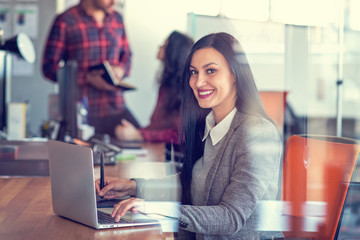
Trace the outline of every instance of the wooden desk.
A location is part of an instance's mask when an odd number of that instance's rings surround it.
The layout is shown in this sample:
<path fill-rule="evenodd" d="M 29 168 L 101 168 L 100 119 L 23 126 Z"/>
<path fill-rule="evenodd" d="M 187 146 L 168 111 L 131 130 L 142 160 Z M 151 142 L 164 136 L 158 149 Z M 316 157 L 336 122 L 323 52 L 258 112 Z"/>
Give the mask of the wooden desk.
<path fill-rule="evenodd" d="M 96 230 L 81 224 L 63 218 L 54 214 L 52 208 L 50 179 L 47 177 L 35 178 L 0 178 L 0 238 L 3 239 L 68 239 L 70 240 L 75 239 L 132 239 L 157 239 L 170 240 L 174 238 L 172 233 L 162 233 L 159 226 L 154 226 L 127 228 L 121 228 L 105 230 Z M 297 220 L 284 215 L 269 220 L 266 213 L 280 207 L 279 203 L 269 201 L 261 204 L 264 219 L 260 223 L 259 229 L 266 231 L 277 230 L 291 231 L 289 224 L 291 220 Z M 301 236 L 310 239 L 316 234 L 315 224 L 320 222 L 317 220 L 313 223 L 306 220 L 308 233 L 302 231 L 298 233 L 295 233 L 291 236 Z M 275 215 L 269 214 L 273 217 Z"/>
<path fill-rule="evenodd" d="M 63 218 L 54 214 L 52 209 L 50 180 L 47 176 L 43 178 L 0 178 L 0 190 L 1 194 L 0 201 L 0 239 L 52 239 L 50 240 L 63 239 L 119 239 L 164 239 L 168 240 L 173 239 L 172 233 L 161 233 L 161 226 L 154 226 L 127 228 L 121 228 L 105 230 L 96 230 L 81 224 Z"/>
<path fill-rule="evenodd" d="M 49 177 L 6 177 L 0 179 L 0 239 L 150 239 L 161 239 L 168 240 L 173 239 L 173 233 L 162 233 L 160 226 L 153 226 L 126 228 L 120 228 L 105 230 L 96 230 L 81 224 L 66 219 L 56 215 L 53 213 L 51 196 L 51 186 Z M 152 175 L 162 175 L 167 173 L 160 167 L 164 159 L 163 148 L 162 144 L 145 146 L 149 152 L 147 156 L 140 157 L 133 161 L 129 161 L 118 164 L 114 166 L 106 166 L 105 170 L 105 174 L 111 176 L 120 176 L 127 177 L 137 175 L 147 176 Z M 153 167 L 154 171 L 149 171 L 149 166 Z M 97 167 L 95 167 L 95 174 L 99 172 Z M 143 170 L 146 164 L 146 171 Z"/>

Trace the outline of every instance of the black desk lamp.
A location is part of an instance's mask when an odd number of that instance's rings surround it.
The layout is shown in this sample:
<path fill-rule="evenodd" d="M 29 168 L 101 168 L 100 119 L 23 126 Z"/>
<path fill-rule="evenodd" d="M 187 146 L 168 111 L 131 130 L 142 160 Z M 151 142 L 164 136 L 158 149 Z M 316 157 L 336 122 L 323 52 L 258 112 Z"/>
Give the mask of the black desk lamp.
<path fill-rule="evenodd" d="M 11 60 L 8 56 L 8 53 L 14 54 L 21 58 L 30 63 L 34 63 L 36 56 L 34 47 L 32 42 L 26 34 L 22 33 L 17 34 L 17 35 L 6 40 L 3 39 L 3 31 L 4 30 L 0 29 L 0 87 L 0 131 L 3 130 L 6 125 L 6 105 L 10 100 L 10 93 L 6 84 L 10 84 L 11 72 Z"/>
<path fill-rule="evenodd" d="M 24 33 L 20 33 L 17 35 L 9 39 L 4 41 L 2 37 L 1 31 L 0 33 L 1 37 L 0 50 L 2 50 L 15 54 L 20 57 L 26 61 L 32 64 L 35 60 L 35 50 L 32 42 L 29 37 L 25 34 Z"/>

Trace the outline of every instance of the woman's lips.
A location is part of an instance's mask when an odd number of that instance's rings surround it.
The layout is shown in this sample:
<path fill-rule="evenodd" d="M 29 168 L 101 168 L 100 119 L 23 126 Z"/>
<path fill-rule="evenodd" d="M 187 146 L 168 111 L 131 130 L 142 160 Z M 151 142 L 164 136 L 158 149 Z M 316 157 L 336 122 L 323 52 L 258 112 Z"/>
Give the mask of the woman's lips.
<path fill-rule="evenodd" d="M 216 90 L 198 90 L 198 94 L 199 98 L 203 99 L 208 97 L 212 95 L 212 93 Z"/>

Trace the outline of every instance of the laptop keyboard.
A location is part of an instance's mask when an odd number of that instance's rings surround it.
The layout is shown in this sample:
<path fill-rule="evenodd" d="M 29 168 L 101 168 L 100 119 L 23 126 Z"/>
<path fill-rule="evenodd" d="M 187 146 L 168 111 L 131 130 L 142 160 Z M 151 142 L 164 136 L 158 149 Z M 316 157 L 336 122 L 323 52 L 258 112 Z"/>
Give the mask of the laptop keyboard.
<path fill-rule="evenodd" d="M 112 218 L 110 214 L 103 212 L 98 210 L 97 212 L 98 218 L 99 225 L 100 224 L 111 224 L 116 223 L 114 218 Z M 127 223 L 129 222 L 122 219 L 119 219 L 121 220 L 117 223 Z"/>

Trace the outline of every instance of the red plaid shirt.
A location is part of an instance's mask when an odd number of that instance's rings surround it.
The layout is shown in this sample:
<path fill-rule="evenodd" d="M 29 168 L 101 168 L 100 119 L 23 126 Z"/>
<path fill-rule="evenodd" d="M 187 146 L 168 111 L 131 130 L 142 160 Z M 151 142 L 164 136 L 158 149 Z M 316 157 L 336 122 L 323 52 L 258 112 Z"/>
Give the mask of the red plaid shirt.
<path fill-rule="evenodd" d="M 125 104 L 122 92 L 121 90 L 114 92 L 98 90 L 85 82 L 85 75 L 89 66 L 96 65 L 106 60 L 112 65 L 116 65 L 124 67 L 125 71 L 125 77 L 129 75 L 131 63 L 131 53 L 128 41 L 126 35 L 122 16 L 116 11 L 106 15 L 103 26 L 98 26 L 95 20 L 92 16 L 87 15 L 80 5 L 75 5 L 56 17 L 50 30 L 43 57 L 43 72 L 45 76 L 52 81 L 56 81 L 56 73 L 59 68 L 59 61 L 76 60 L 78 64 L 78 79 L 80 98 L 86 96 L 88 99 L 89 113 L 89 117 L 102 117 L 119 114 L 123 111 Z"/>
<path fill-rule="evenodd" d="M 179 117 L 179 113 L 170 115 L 164 110 L 164 95 L 167 94 L 166 88 L 159 88 L 159 94 L 157 103 L 153 113 L 151 119 L 149 126 L 141 129 L 140 130 L 144 139 L 149 142 L 157 142 L 174 143 L 178 143 L 178 131 Z"/>

